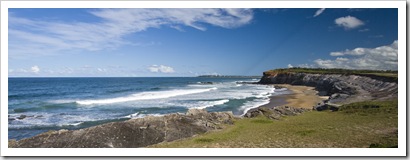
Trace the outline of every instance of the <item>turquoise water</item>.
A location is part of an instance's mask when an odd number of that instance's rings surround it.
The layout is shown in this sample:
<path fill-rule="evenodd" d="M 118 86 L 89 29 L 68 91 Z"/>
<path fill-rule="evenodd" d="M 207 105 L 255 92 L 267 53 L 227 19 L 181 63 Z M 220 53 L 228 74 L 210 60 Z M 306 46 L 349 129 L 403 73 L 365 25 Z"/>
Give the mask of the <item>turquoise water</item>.
<path fill-rule="evenodd" d="M 132 118 L 139 118 L 150 115 L 157 116 L 177 112 L 184 113 L 190 108 L 204 108 L 211 112 L 218 111 L 231 111 L 237 115 L 241 115 L 249 109 L 268 103 L 270 96 L 282 93 L 270 86 L 253 84 L 242 84 L 236 82 L 255 82 L 259 79 L 239 78 L 202 78 L 198 77 L 170 78 L 165 78 L 9 78 L 8 99 L 8 120 L 9 139 L 20 139 L 30 137 L 49 130 L 70 129 L 79 129 L 109 122 L 126 120 Z"/>

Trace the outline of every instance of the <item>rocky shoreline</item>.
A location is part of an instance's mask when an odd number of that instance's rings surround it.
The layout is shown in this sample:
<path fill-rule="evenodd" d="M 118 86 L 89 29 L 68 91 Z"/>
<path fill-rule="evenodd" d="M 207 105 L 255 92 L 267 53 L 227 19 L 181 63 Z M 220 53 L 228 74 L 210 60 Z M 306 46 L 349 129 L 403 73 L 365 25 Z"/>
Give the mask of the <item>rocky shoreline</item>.
<path fill-rule="evenodd" d="M 398 95 L 398 83 L 387 78 L 382 78 L 378 77 L 354 75 L 330 74 L 320 74 L 298 73 L 276 73 L 264 72 L 264 75 L 259 82 L 259 84 L 284 84 L 308 86 L 314 87 L 318 91 L 320 96 L 329 96 L 329 98 L 321 103 L 314 107 L 314 109 L 319 110 L 330 108 L 336 108 L 341 105 L 356 102 L 374 100 L 390 100 L 397 99 Z"/>
<path fill-rule="evenodd" d="M 222 129 L 227 125 L 231 125 L 236 117 L 230 112 L 212 112 L 210 113 L 205 110 L 195 109 L 189 109 L 186 114 L 182 114 L 176 113 L 163 116 L 148 116 L 143 118 L 133 119 L 121 122 L 113 122 L 83 129 L 75 130 L 63 130 L 46 132 L 33 137 L 17 141 L 13 140 L 9 140 L 9 147 L 14 148 L 114 148 L 133 148 L 142 147 L 163 142 L 167 142 L 183 138 L 191 137 L 195 135 L 207 132 L 213 130 Z"/>

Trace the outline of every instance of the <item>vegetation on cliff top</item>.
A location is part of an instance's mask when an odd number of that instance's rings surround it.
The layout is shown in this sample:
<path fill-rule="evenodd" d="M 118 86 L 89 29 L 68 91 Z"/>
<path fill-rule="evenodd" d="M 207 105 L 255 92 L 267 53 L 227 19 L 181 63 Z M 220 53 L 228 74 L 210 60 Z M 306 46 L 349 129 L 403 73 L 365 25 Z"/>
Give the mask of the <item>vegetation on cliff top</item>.
<path fill-rule="evenodd" d="M 277 121 L 274 121 L 262 116 L 254 118 L 246 118 L 235 121 L 234 125 L 220 131 L 211 132 L 194 137 L 181 140 L 153 145 L 152 147 L 165 147 L 176 148 L 181 147 L 185 148 L 198 147 L 227 147 L 234 148 L 238 147 L 243 148 L 276 148 L 297 147 L 310 148 L 321 147 L 325 148 L 330 147 L 350 147 L 354 148 L 369 147 L 397 147 L 398 143 L 398 128 L 397 100 L 395 101 L 371 101 L 354 103 L 342 106 L 340 110 L 336 112 L 326 111 L 319 112 L 317 111 L 307 112 L 301 115 L 284 117 Z"/>
<path fill-rule="evenodd" d="M 264 72 L 264 75 L 271 75 L 283 73 L 300 73 L 321 74 L 336 74 L 351 75 L 372 76 L 384 77 L 388 78 L 392 78 L 397 80 L 398 71 L 388 70 L 355 70 L 349 69 L 329 68 L 306 68 L 295 67 L 291 68 L 282 68 L 271 70 Z"/>

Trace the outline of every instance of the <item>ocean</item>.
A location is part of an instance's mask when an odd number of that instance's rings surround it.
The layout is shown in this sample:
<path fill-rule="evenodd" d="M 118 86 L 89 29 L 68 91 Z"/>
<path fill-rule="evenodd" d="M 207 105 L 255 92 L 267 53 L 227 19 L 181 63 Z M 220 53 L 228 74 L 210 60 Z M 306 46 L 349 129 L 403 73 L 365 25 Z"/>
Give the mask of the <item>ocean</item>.
<path fill-rule="evenodd" d="M 248 110 L 269 103 L 270 96 L 287 93 L 285 89 L 276 89 L 272 86 L 253 84 L 245 84 L 240 82 L 257 82 L 259 79 L 241 78 L 174 77 L 150 78 L 145 78 L 9 78 L 8 95 L 8 138 L 17 140 L 34 136 L 40 133 L 51 130 L 70 129 L 68 130 L 84 128 L 110 122 L 127 120 L 133 118 L 141 118 L 149 115 L 156 116 L 177 112 L 184 113 L 190 108 L 206 108 L 208 112 L 225 111 L 231 111 L 236 115 L 243 115 Z"/>

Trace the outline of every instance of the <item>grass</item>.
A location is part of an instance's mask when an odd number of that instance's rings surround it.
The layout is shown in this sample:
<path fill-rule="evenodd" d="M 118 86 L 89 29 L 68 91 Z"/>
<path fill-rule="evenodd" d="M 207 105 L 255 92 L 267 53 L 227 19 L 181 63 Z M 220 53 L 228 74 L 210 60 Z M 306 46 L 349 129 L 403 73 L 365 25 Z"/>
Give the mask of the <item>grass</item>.
<path fill-rule="evenodd" d="M 381 147 L 385 148 L 392 147 L 397 147 L 398 142 L 397 131 L 398 120 L 397 117 L 397 101 L 385 101 L 383 102 L 362 102 L 341 106 L 341 111 L 336 112 L 326 111 L 319 112 L 315 111 L 307 112 L 301 115 L 285 117 L 277 121 L 271 120 L 263 116 L 250 119 L 242 119 L 235 121 L 234 125 L 230 126 L 223 130 L 211 132 L 194 137 L 171 142 L 167 142 L 154 145 L 149 147 L 172 148 L 218 147 L 241 148 L 284 148 L 288 147 L 295 148 L 313 148 L 318 147 L 322 148 L 333 147 L 350 147 L 354 148 Z"/>

